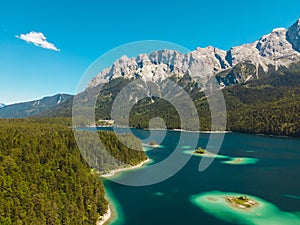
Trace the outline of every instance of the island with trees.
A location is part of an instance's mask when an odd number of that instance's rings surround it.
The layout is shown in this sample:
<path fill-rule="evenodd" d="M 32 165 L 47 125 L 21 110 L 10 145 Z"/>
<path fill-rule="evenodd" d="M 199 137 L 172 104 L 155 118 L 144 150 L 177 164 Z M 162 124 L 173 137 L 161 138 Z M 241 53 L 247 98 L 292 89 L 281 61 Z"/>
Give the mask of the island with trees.
<path fill-rule="evenodd" d="M 228 196 L 224 197 L 227 204 L 234 208 L 239 209 L 250 209 L 259 205 L 259 203 L 251 199 L 246 195 L 241 195 L 243 196 Z"/>
<path fill-rule="evenodd" d="M 195 155 L 202 156 L 211 157 L 215 157 L 219 155 L 212 153 L 201 147 L 198 147 L 197 149 L 193 151 L 194 156 Z"/>
<path fill-rule="evenodd" d="M 197 154 L 198 154 L 202 155 L 207 154 L 207 151 L 201 147 L 199 147 L 192 153 Z"/>
<path fill-rule="evenodd" d="M 157 141 L 151 140 L 149 143 L 150 146 L 153 147 L 157 146 L 159 145 L 155 142 Z"/>

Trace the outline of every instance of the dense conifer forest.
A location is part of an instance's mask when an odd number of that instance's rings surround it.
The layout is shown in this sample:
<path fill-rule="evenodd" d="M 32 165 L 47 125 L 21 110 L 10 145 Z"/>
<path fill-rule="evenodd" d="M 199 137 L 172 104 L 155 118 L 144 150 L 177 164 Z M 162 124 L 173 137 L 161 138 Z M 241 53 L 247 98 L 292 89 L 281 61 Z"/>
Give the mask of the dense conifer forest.
<path fill-rule="evenodd" d="M 268 77 L 248 82 L 244 84 L 222 89 L 225 100 L 227 115 L 227 130 L 240 132 L 295 136 L 300 137 L 300 73 L 298 70 L 294 71 L 282 71 L 274 72 Z M 149 104 L 150 100 L 145 99 L 135 105 L 131 112 L 130 121 L 131 126 L 144 128 L 148 126 L 150 119 L 157 116 L 163 117 L 168 128 L 180 128 L 180 122 L 179 117 L 174 107 L 169 103 L 162 99 L 157 99 L 153 104 Z M 200 124 L 199 130 L 210 130 L 211 118 L 209 106 L 207 99 L 202 92 L 191 92 L 190 95 L 193 100 L 198 112 Z M 185 88 L 188 92 L 189 87 Z"/>
<path fill-rule="evenodd" d="M 107 210 L 107 203 L 103 185 L 99 177 L 84 160 L 77 146 L 72 129 L 69 126 L 71 121 L 65 118 L 61 119 L 1 119 L 0 124 L 0 225 L 21 224 L 44 224 L 53 225 L 58 224 L 79 225 L 88 224 L 95 225 L 100 216 Z M 138 158 L 133 151 L 121 145 L 114 135 L 109 132 L 101 132 L 100 135 L 102 141 L 111 145 L 111 150 L 117 158 L 126 163 L 127 157 L 129 163 L 133 165 L 146 158 L 144 152 L 138 152 Z M 103 158 L 98 160 L 106 161 Z M 130 138 L 125 135 L 124 138 Z"/>

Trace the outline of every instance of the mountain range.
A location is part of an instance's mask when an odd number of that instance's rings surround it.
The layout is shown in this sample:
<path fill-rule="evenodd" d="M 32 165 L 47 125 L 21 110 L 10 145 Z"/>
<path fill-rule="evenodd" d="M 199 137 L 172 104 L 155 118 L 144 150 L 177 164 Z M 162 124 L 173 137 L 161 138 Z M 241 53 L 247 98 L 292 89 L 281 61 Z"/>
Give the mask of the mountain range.
<path fill-rule="evenodd" d="M 0 118 L 20 118 L 29 117 L 35 115 L 44 111 L 60 104 L 68 100 L 72 97 L 72 95 L 64 94 L 58 94 L 53 96 L 47 97 L 45 97 L 41 99 L 28 102 L 12 104 L 13 105 L 8 105 L 4 107 L 0 107 Z"/>
<path fill-rule="evenodd" d="M 184 54 L 177 51 L 164 49 L 147 54 L 142 54 L 134 58 L 123 56 L 112 64 L 112 66 L 101 71 L 91 80 L 84 91 L 75 96 L 75 104 L 73 104 L 74 96 L 70 97 L 60 104 L 54 103 L 40 110 L 31 112 L 34 102 L 30 103 L 26 113 L 20 113 L 13 116 L 56 117 L 72 117 L 72 108 L 81 109 L 83 117 L 89 117 L 91 111 L 85 111 L 90 105 L 96 102 L 95 109 L 96 120 L 103 119 L 111 119 L 111 113 L 113 104 L 120 92 L 130 99 L 134 99 L 133 90 L 121 90 L 134 80 L 141 81 L 137 91 L 147 94 L 138 96 L 142 100 L 136 101 L 130 113 L 130 126 L 142 128 L 147 128 L 151 118 L 159 116 L 164 119 L 168 128 L 181 128 L 179 115 L 171 104 L 162 98 L 167 95 L 172 95 L 172 90 L 162 91 L 168 80 L 175 82 L 187 92 L 193 101 L 198 112 L 200 124 L 200 130 L 211 130 L 211 124 L 210 106 L 204 93 L 214 79 L 219 83 L 225 99 L 227 112 L 227 130 L 254 133 L 300 136 L 300 108 L 299 104 L 300 98 L 300 19 L 287 29 L 278 28 L 254 42 L 231 48 L 227 52 L 213 47 L 198 48 L 194 51 Z M 85 122 L 81 125 L 94 124 L 95 121 Z M 3 117 L 2 111 L 10 106 L 0 109 L 0 116 Z M 122 101 L 125 105 L 130 103 L 127 101 Z M 157 97 L 151 97 L 154 92 Z M 100 93 L 99 86 L 103 86 Z M 196 121 L 190 121 L 192 125 Z M 16 107 L 15 111 L 19 111 Z"/>
<path fill-rule="evenodd" d="M 184 54 L 177 51 L 164 49 L 147 54 L 141 54 L 136 57 L 129 58 L 125 55 L 113 63 L 111 67 L 107 68 L 102 71 L 88 84 L 88 88 L 94 87 L 102 83 L 106 83 L 113 79 L 121 77 L 128 79 L 133 79 L 140 78 L 146 81 L 160 82 L 170 77 L 174 76 L 181 78 L 186 74 L 190 75 L 192 79 L 203 85 L 212 77 L 216 76 L 221 86 L 227 86 L 239 83 L 243 83 L 252 79 L 258 79 L 260 74 L 266 74 L 271 70 L 277 70 L 281 67 L 288 67 L 291 63 L 300 61 L 300 19 L 288 29 L 282 28 L 276 28 L 270 33 L 261 37 L 260 39 L 252 43 L 246 44 L 232 48 L 226 51 L 210 46 L 205 48 L 198 48 L 194 51 Z M 243 69 L 237 73 L 232 73 L 233 69 L 243 63 L 248 63 L 248 69 Z"/>

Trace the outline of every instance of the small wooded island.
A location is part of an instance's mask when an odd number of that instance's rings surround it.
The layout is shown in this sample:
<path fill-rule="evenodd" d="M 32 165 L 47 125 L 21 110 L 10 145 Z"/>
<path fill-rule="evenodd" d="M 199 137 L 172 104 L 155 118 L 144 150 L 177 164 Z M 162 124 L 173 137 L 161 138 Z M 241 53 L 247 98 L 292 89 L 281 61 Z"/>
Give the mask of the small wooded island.
<path fill-rule="evenodd" d="M 207 153 L 207 151 L 201 147 L 199 147 L 192 153 L 197 154 L 203 154 Z"/>
<path fill-rule="evenodd" d="M 159 145 L 155 142 L 157 141 L 151 140 L 149 143 L 150 146 L 153 147 L 157 146 Z"/>
<path fill-rule="evenodd" d="M 241 209 L 250 209 L 255 207 L 258 206 L 259 203 L 251 199 L 249 199 L 247 195 L 245 195 L 236 197 L 231 196 L 227 196 L 225 197 L 226 203 L 227 203 L 234 208 Z"/>
<path fill-rule="evenodd" d="M 193 154 L 201 156 L 215 157 L 217 155 L 215 154 L 210 152 L 205 149 L 201 148 L 203 147 L 198 147 L 197 149 L 193 151 Z"/>

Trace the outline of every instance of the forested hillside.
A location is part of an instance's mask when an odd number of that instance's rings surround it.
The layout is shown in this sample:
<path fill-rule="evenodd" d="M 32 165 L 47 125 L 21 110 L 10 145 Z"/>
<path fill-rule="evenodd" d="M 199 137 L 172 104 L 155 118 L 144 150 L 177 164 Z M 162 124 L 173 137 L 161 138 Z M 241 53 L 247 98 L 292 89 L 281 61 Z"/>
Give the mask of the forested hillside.
<path fill-rule="evenodd" d="M 279 135 L 300 136 L 300 73 L 299 64 L 294 64 L 288 69 L 282 68 L 278 71 L 274 71 L 268 76 L 242 84 L 229 87 L 223 89 L 223 93 L 225 100 L 227 112 L 227 130 L 251 133 L 257 133 Z M 149 104 L 150 99 L 141 101 L 132 109 L 130 118 L 131 126 L 138 127 L 147 127 L 150 119 L 156 116 L 160 116 L 165 119 L 168 128 L 180 128 L 180 121 L 178 115 L 173 107 L 168 103 L 161 99 L 157 99 L 153 104 Z M 189 91 L 191 87 L 181 85 L 188 91 L 194 102 L 198 112 L 200 124 L 200 130 L 210 130 L 210 115 L 209 106 L 206 98 L 202 92 Z"/>
<path fill-rule="evenodd" d="M 259 79 L 250 81 L 232 86 L 226 87 L 222 90 L 225 100 L 227 111 L 227 130 L 243 132 L 282 135 L 300 136 L 300 110 L 299 106 L 300 94 L 300 63 L 292 63 L 289 68 L 281 67 L 276 71 L 272 66 L 267 74 L 260 72 Z M 145 98 L 135 104 L 130 113 L 130 125 L 134 127 L 147 128 L 149 124 L 150 119 L 154 117 L 162 117 L 165 121 L 168 128 L 180 128 L 180 121 L 177 113 L 171 104 L 160 98 Z M 200 123 L 199 130 L 210 130 L 210 112 L 208 103 L 204 93 L 199 90 L 196 83 L 191 78 L 188 74 L 181 78 L 171 77 L 170 79 L 177 83 L 186 90 L 193 100 L 198 111 L 199 119 Z M 122 78 L 117 78 L 104 85 L 98 96 L 98 100 L 95 108 L 96 120 L 101 119 L 110 119 L 112 105 L 117 95 L 130 81 Z M 66 102 L 66 103 L 47 111 L 47 113 L 39 115 L 52 117 L 59 116 L 71 116 L 72 108 L 72 102 Z M 82 93 L 82 104 L 95 94 L 91 88 Z M 239 73 L 239 67 L 233 68 L 232 73 Z M 217 77 L 217 79 L 225 74 L 221 73 Z"/>
<path fill-rule="evenodd" d="M 143 161 L 147 159 L 146 155 L 142 147 L 141 141 L 132 134 L 125 133 L 120 135 L 119 133 L 118 138 L 115 133 L 111 131 L 98 131 L 99 136 L 89 135 L 90 131 L 85 131 L 77 130 L 77 140 L 80 142 L 81 152 L 92 168 L 96 169 L 99 173 L 103 174 L 115 169 L 120 168 L 136 165 Z M 99 140 L 100 137 L 101 143 L 104 145 L 100 145 Z"/>
<path fill-rule="evenodd" d="M 228 109 L 228 129 L 235 131 L 269 134 L 284 135 L 296 136 L 300 137 L 300 73 L 291 71 L 279 71 L 273 73 L 269 79 L 266 78 L 251 82 L 228 89 L 224 91 Z"/>
<path fill-rule="evenodd" d="M 97 220 L 107 209 L 107 202 L 104 197 L 104 188 L 97 174 L 93 172 L 80 153 L 76 144 L 73 132 L 69 127 L 70 119 L 58 119 L 35 119 L 1 120 L 0 127 L 0 223 L 2 225 L 17 224 L 45 224 L 86 225 L 88 224 L 95 225 Z M 120 147 L 121 145 L 112 133 L 100 132 L 101 140 L 106 143 L 110 143 L 112 152 L 118 151 L 116 155 L 120 160 L 127 158 L 131 165 L 137 163 L 146 158 L 144 152 L 138 152 L 139 158 L 137 159 L 135 154 L 126 147 L 116 150 L 115 147 Z"/>

